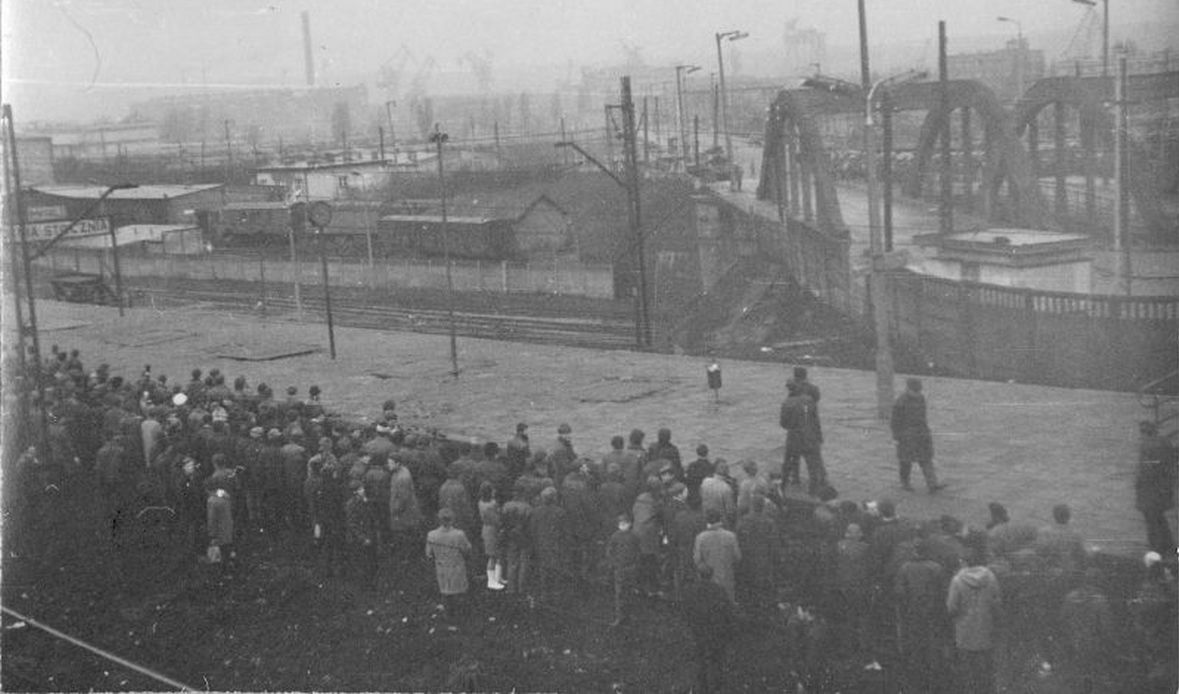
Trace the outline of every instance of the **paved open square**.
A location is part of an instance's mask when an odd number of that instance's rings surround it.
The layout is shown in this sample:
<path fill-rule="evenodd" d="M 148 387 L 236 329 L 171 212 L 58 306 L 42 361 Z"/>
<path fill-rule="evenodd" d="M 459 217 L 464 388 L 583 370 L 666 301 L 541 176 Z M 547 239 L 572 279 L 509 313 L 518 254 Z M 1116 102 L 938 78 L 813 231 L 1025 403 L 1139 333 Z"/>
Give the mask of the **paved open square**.
<path fill-rule="evenodd" d="M 770 470 L 780 466 L 785 434 L 778 426 L 778 411 L 791 365 L 721 360 L 723 386 L 717 400 L 706 385 L 704 358 L 619 351 L 607 351 L 458 338 L 459 378 L 452 378 L 447 336 L 336 328 L 337 360 L 328 357 L 326 326 L 278 316 L 260 317 L 191 308 L 167 310 L 134 307 L 121 318 L 116 309 L 45 301 L 38 304 L 43 347 L 79 348 L 86 364 L 110 363 L 114 374 L 139 375 L 145 363 L 174 382 L 187 380 L 191 368 L 218 368 L 231 377 L 244 374 L 252 387 L 264 381 L 281 393 L 292 384 L 303 394 L 312 383 L 321 386 L 326 407 L 356 419 L 375 418 L 383 401 L 393 397 L 404 424 L 438 428 L 450 435 L 506 442 L 518 421 L 529 423 L 534 447 L 548 447 L 560 422 L 571 423 L 576 451 L 596 457 L 608 451 L 610 437 L 640 427 L 652 441 L 658 428 L 668 426 L 687 461 L 699 442 L 730 462 L 749 457 Z M 1137 434 L 1135 422 L 1149 415 L 1132 393 L 1090 391 L 930 377 L 924 379 L 939 473 L 949 488 L 934 496 L 900 489 L 889 427 L 875 417 L 875 376 L 871 372 L 812 367 L 810 377 L 823 390 L 820 406 L 825 438 L 824 455 L 832 483 L 844 499 L 894 498 L 902 514 L 923 518 L 951 512 L 970 524 L 984 525 L 990 500 L 1005 503 L 1013 519 L 1047 525 L 1054 503 L 1071 504 L 1076 528 L 1104 551 L 1127 555 L 1145 550 L 1145 531 L 1133 497 Z"/>

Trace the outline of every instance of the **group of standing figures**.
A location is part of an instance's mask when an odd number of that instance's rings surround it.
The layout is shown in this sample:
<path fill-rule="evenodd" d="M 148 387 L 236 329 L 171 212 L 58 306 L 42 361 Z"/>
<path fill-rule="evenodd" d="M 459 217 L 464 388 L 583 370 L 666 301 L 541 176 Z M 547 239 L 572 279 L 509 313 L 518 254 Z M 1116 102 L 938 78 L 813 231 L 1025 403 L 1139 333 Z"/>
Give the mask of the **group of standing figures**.
<path fill-rule="evenodd" d="M 56 353 L 43 374 L 49 420 L 48 451 L 29 447 L 14 467 L 14 524 L 18 540 L 44 529 L 46 489 L 62 484 L 95 482 L 115 547 L 144 520 L 166 513 L 182 551 L 222 570 L 230 581 L 249 561 L 258 537 L 274 538 L 325 571 L 370 588 L 405 574 L 405 561 L 431 561 L 444 613 L 461 625 L 476 575 L 499 600 L 566 601 L 570 584 L 609 586 L 615 628 L 625 628 L 638 601 L 673 606 L 695 639 L 696 691 L 723 691 L 729 649 L 742 638 L 740 624 L 771 622 L 781 627 L 789 670 L 805 691 L 834 691 L 849 684 L 838 675 L 838 660 L 871 658 L 876 669 L 856 668 L 855 678 L 888 675 L 909 691 L 994 692 L 996 666 L 1009 677 L 1032 658 L 1059 663 L 1080 691 L 1094 689 L 1119 658 L 1131 657 L 1165 688 L 1174 678 L 1176 588 L 1173 538 L 1164 512 L 1174 503 L 1175 451 L 1153 425 L 1143 424 L 1138 492 L 1153 548 L 1132 601 L 1112 600 L 1096 560 L 1070 525 L 1071 510 L 1063 503 L 1053 510 L 1054 524 L 1042 527 L 1011 519 L 996 502 L 988 528 L 973 528 L 951 515 L 924 521 L 903 516 L 893 501 L 842 501 L 828 482 L 821 454 L 820 391 L 796 368 L 779 416 L 788 439 L 781 473 L 750 459 L 731 465 L 700 443 L 694 460 L 685 462 L 666 427 L 649 446 L 641 429 L 612 437 L 607 453 L 589 455 L 575 450 L 572 426 L 561 424 L 553 441 L 540 446 L 521 422 L 506 443 L 476 443 L 399 425 L 395 401 L 384 401 L 378 421 L 360 426 L 337 417 L 322 404 L 317 386 L 303 400 L 293 385 L 281 399 L 267 386 L 194 370 L 189 382 L 173 385 L 146 369 L 137 380 L 114 376 L 105 365 L 87 373 L 76 352 Z M 939 491 L 921 382 L 912 378 L 893 408 L 891 425 L 904 487 L 916 463 L 931 493 Z M 791 493 L 805 460 L 810 495 Z"/>
<path fill-rule="evenodd" d="M 786 383 L 788 396 L 782 404 L 779 419 L 780 426 L 787 431 L 783 470 L 783 476 L 790 485 L 800 485 L 800 462 L 805 460 L 808 476 L 808 495 L 821 498 L 832 493 L 828 483 L 826 469 L 822 456 L 823 435 L 818 405 L 821 395 L 820 389 L 808 379 L 808 373 L 805 367 L 794 367 L 793 378 Z M 945 488 L 945 484 L 939 482 L 933 463 L 934 450 L 931 432 L 928 421 L 922 381 L 917 378 L 907 378 L 905 391 L 894 401 L 890 421 L 891 432 L 896 445 L 900 479 L 903 488 L 911 492 L 913 488 L 910 482 L 912 468 L 915 463 L 922 472 L 929 492 L 934 493 Z"/>

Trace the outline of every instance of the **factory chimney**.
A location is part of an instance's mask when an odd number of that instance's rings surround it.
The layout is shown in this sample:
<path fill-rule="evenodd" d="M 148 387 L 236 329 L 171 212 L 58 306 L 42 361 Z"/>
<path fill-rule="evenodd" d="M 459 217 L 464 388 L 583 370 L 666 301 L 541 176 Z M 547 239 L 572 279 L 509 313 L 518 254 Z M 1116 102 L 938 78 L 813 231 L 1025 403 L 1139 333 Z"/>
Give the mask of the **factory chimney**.
<path fill-rule="evenodd" d="M 305 66 L 306 79 L 308 87 L 315 87 L 315 71 L 313 57 L 309 11 L 302 11 L 302 24 L 304 48 Z"/>

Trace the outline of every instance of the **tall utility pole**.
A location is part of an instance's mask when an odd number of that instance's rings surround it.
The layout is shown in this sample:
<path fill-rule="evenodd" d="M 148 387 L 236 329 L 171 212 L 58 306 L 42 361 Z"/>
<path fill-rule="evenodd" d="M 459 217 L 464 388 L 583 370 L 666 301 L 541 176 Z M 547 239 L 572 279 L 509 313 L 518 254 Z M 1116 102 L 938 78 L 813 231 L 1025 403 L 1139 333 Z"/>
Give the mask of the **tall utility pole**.
<path fill-rule="evenodd" d="M 649 128 L 650 112 L 648 108 L 649 101 L 647 96 L 643 96 L 642 122 L 643 126 L 643 160 L 644 166 L 649 166 L 649 154 L 650 150 L 649 135 Z"/>
<path fill-rule="evenodd" d="M 662 118 L 660 106 L 660 97 L 657 95 L 653 97 L 654 103 L 654 121 L 655 137 L 657 144 L 662 145 Z"/>
<path fill-rule="evenodd" d="M 649 311 L 646 269 L 645 246 L 641 223 L 641 213 L 635 113 L 635 106 L 632 98 L 630 76 L 622 76 L 621 81 L 621 107 L 623 119 L 624 157 L 626 172 L 625 182 L 629 200 L 629 220 L 637 256 L 638 278 L 637 296 L 639 321 L 638 343 L 641 348 L 648 349 L 652 346 L 652 336 Z"/>
<path fill-rule="evenodd" d="M 610 105 L 606 104 L 603 108 L 604 119 L 605 137 L 606 152 L 605 163 L 610 170 L 613 170 L 613 144 L 614 136 L 610 110 Z"/>
<path fill-rule="evenodd" d="M 295 201 L 289 207 L 288 235 L 293 292 L 298 320 L 302 321 L 304 316 L 303 305 L 301 300 L 300 269 L 297 253 L 296 235 L 304 233 L 307 223 L 307 202 Z"/>
<path fill-rule="evenodd" d="M 686 128 L 686 115 L 683 96 L 683 76 L 700 70 L 700 66 L 690 65 L 676 65 L 675 69 L 676 79 L 676 110 L 678 133 L 680 140 L 680 147 L 681 159 L 686 167 L 690 154 L 690 150 Z"/>
<path fill-rule="evenodd" d="M 563 142 L 567 140 L 566 129 L 566 120 L 563 114 L 560 118 L 560 123 L 561 141 Z M 568 150 L 563 150 L 563 165 L 567 167 L 569 164 L 569 159 Z"/>
<path fill-rule="evenodd" d="M 945 21 L 938 21 L 938 32 L 939 103 L 942 119 L 939 124 L 941 148 L 939 211 L 939 233 L 944 234 L 953 233 L 953 176 L 952 153 L 952 114 L 950 109 L 946 27 Z"/>
<path fill-rule="evenodd" d="M 1120 251 L 1120 273 L 1126 296 L 1132 295 L 1131 243 L 1129 225 L 1129 203 L 1128 194 L 1129 188 L 1127 159 L 1128 155 L 1127 140 L 1128 135 L 1127 72 L 1127 56 L 1123 53 L 1118 56 L 1118 73 L 1115 85 L 1115 102 L 1116 106 L 1114 143 L 1115 149 L 1115 219 L 1114 248 Z"/>
<path fill-rule="evenodd" d="M 876 345 L 875 355 L 877 414 L 882 421 L 890 418 L 893 401 L 893 363 L 891 345 L 891 322 L 889 312 L 890 304 L 887 285 L 887 276 L 881 266 L 884 257 L 882 232 L 877 204 L 874 129 L 872 109 L 872 85 L 870 69 L 865 6 L 864 0 L 858 0 L 859 33 L 861 60 L 861 86 L 865 101 L 866 116 L 864 127 L 865 162 L 868 186 L 869 227 L 871 252 L 868 291 L 872 307 Z"/>
<path fill-rule="evenodd" d="M 883 249 L 885 253 L 893 251 L 893 170 L 892 166 L 893 148 L 893 131 L 892 122 L 893 102 L 890 94 L 886 91 L 881 95 L 880 104 L 882 135 L 882 172 L 884 181 L 883 194 Z"/>
<path fill-rule="evenodd" d="M 113 270 L 115 278 L 115 292 L 119 315 L 121 317 L 125 316 L 124 303 L 124 299 L 120 260 L 119 247 L 115 225 L 108 219 L 108 224 L 112 255 Z M 104 215 L 105 210 L 100 206 L 100 217 Z M 99 206 L 103 205 L 103 200 L 100 199 Z"/>
<path fill-rule="evenodd" d="M 227 149 L 227 163 L 226 167 L 227 175 L 227 184 L 232 173 L 233 165 L 233 157 L 231 137 L 230 126 L 231 119 L 224 119 L 224 125 L 225 137 Z"/>
<path fill-rule="evenodd" d="M 6 123 L 7 147 L 10 159 L 13 201 L 23 264 L 24 286 L 24 297 L 27 307 L 28 322 L 27 331 L 31 336 L 32 354 L 32 371 L 35 380 L 34 385 L 37 395 L 37 407 L 39 411 L 39 432 L 42 454 L 49 455 L 48 416 L 45 405 L 45 396 L 41 364 L 41 353 L 35 303 L 32 264 L 28 245 L 27 224 L 27 210 L 25 206 L 21 187 L 20 170 L 12 110 L 10 104 L 3 104 L 2 115 Z M 26 328 L 23 324 L 18 326 L 19 332 L 19 349 L 24 350 Z"/>
<path fill-rule="evenodd" d="M 712 149 L 714 150 L 718 147 L 720 131 L 720 101 L 719 88 L 713 75 L 711 88 L 712 94 L 712 122 L 713 126 L 712 141 Z"/>
<path fill-rule="evenodd" d="M 699 116 L 698 114 L 693 116 L 693 130 L 694 134 L 693 138 L 694 152 L 694 163 L 698 170 L 700 164 L 700 152 L 699 133 L 700 131 Z"/>
<path fill-rule="evenodd" d="M 634 187 L 629 179 L 625 180 L 583 148 L 573 141 L 562 141 L 555 144 L 560 148 L 571 148 L 579 154 L 588 162 L 594 165 L 626 192 L 628 204 L 628 223 L 638 223 L 637 217 L 629 213 L 636 210 L 635 206 L 631 204 L 632 200 L 637 199 L 637 176 Z M 643 312 L 639 292 L 634 292 L 636 349 L 641 350 L 645 349 L 643 341 Z M 632 234 L 638 241 L 642 241 L 636 228 L 631 228 Z M 620 276 L 616 275 L 616 288 L 621 288 Z M 624 251 L 628 253 L 632 250 L 628 247 Z"/>
<path fill-rule="evenodd" d="M 332 360 L 336 360 L 336 351 L 328 265 L 324 235 L 324 228 L 331 222 L 332 210 L 328 203 L 321 201 L 317 201 L 310 204 L 307 209 L 308 220 L 314 226 L 321 263 L 321 267 L 324 290 L 325 309 L 329 340 L 330 356 Z"/>
<path fill-rule="evenodd" d="M 436 144 L 438 163 L 439 191 L 441 204 L 441 229 L 448 297 L 447 306 L 449 329 L 449 342 L 452 367 L 451 376 L 457 379 L 459 375 L 457 358 L 457 344 L 454 308 L 454 289 L 451 262 L 446 201 L 446 191 L 443 158 L 443 145 L 448 139 L 448 135 L 440 130 L 440 125 L 436 123 L 434 132 L 430 136 L 430 141 Z"/>

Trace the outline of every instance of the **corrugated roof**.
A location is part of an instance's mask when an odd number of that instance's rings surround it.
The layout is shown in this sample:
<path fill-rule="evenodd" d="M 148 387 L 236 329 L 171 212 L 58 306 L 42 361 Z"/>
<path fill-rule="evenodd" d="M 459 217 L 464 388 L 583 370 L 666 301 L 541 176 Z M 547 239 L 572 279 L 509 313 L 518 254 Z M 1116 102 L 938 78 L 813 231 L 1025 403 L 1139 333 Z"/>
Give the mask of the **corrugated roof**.
<path fill-rule="evenodd" d="M 441 215 L 386 215 L 379 218 L 383 221 L 411 223 L 441 223 L 442 219 Z M 453 216 L 447 215 L 447 222 L 457 224 L 484 224 L 489 223 L 494 220 L 482 217 Z"/>
<path fill-rule="evenodd" d="M 109 195 L 107 199 L 141 200 L 146 199 L 170 199 L 221 188 L 224 184 L 202 184 L 200 185 L 142 185 L 136 188 L 116 190 Z M 75 199 L 96 200 L 107 190 L 107 186 L 99 185 L 95 186 L 37 186 L 32 189 L 43 194 Z"/>
<path fill-rule="evenodd" d="M 224 205 L 223 209 L 227 211 L 250 210 L 260 210 L 264 209 L 275 210 L 287 209 L 289 206 L 286 202 L 264 201 L 244 201 L 242 202 L 232 202 Z"/>

